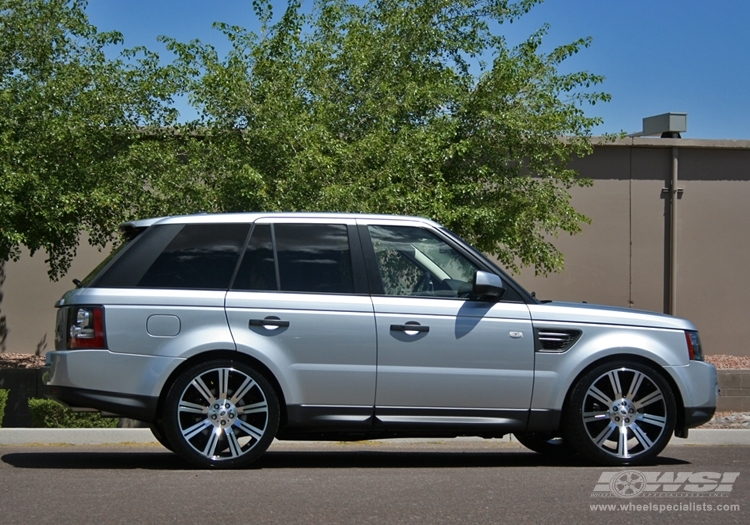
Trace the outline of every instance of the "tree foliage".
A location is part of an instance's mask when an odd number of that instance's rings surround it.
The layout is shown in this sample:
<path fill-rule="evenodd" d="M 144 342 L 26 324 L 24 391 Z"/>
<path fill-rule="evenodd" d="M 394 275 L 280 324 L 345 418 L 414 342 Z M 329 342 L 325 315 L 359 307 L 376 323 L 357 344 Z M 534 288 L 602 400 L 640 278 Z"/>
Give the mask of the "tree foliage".
<path fill-rule="evenodd" d="M 311 14 L 303 14 L 299 2 L 291 1 L 283 16 L 274 24 L 270 5 L 256 4 L 257 14 L 264 24 L 259 35 L 238 27 L 218 24 L 234 46 L 226 57 L 219 57 L 212 47 L 196 42 L 185 44 L 166 39 L 181 70 L 189 74 L 188 94 L 202 116 L 196 127 L 205 130 L 218 150 L 232 152 L 203 169 L 227 177 L 220 207 L 227 210 L 259 209 L 390 213 L 428 216 L 446 225 L 510 267 L 533 264 L 541 273 L 561 268 L 562 256 L 547 239 L 559 231 L 577 233 L 584 218 L 570 206 L 568 188 L 583 183 L 567 165 L 570 156 L 589 153 L 591 128 L 601 121 L 586 116 L 583 107 L 609 98 L 591 89 L 603 79 L 587 72 L 560 73 L 560 63 L 589 44 L 588 38 L 542 53 L 543 27 L 518 46 L 509 46 L 502 35 L 503 25 L 525 14 L 537 0 L 372 0 L 364 4 L 335 0 L 318 0 Z"/>
<path fill-rule="evenodd" d="M 143 128 L 158 129 L 175 121 L 170 98 L 176 87 L 170 68 L 160 67 L 157 56 L 144 49 L 125 51 L 118 59 L 110 60 L 105 56 L 105 48 L 122 43 L 120 33 L 100 33 L 89 23 L 84 10 L 86 2 L 59 0 L 0 0 L 0 179 L 0 261 L 18 257 L 21 245 L 33 252 L 42 249 L 47 251 L 51 277 L 67 270 L 81 232 L 87 232 L 93 244 L 102 245 L 110 238 L 118 223 L 129 215 L 144 197 L 143 190 L 150 176 L 148 164 L 160 159 L 151 140 L 144 140 Z"/>
<path fill-rule="evenodd" d="M 560 65 L 590 42 L 586 38 L 544 53 L 545 26 L 519 45 L 510 46 L 502 35 L 505 25 L 522 16 L 540 0 L 372 0 L 365 2 L 318 0 L 308 12 L 295 0 L 276 18 L 269 2 L 253 1 L 262 26 L 257 34 L 229 24 L 216 24 L 233 45 L 226 57 L 199 41 L 184 43 L 163 37 L 176 59 L 164 67 L 155 54 L 144 49 L 125 51 L 117 60 L 106 59 L 105 48 L 122 42 L 118 33 L 98 33 L 86 20 L 83 1 L 49 0 L 0 0 L 0 98 L 0 260 L 17 255 L 19 246 L 47 250 L 53 274 L 66 268 L 81 231 L 87 231 L 95 244 L 105 243 L 117 222 L 134 217 L 202 211 L 293 210 L 390 213 L 428 216 L 446 225 L 511 268 L 533 264 L 540 273 L 560 269 L 563 257 L 548 240 L 560 231 L 577 233 L 584 218 L 571 207 L 568 188 L 585 183 L 567 165 L 569 158 L 590 152 L 589 135 L 599 119 L 585 115 L 584 107 L 609 98 L 595 89 L 602 77 L 585 72 L 561 73 Z M 201 114 L 197 121 L 177 124 L 171 98 L 184 93 Z"/>

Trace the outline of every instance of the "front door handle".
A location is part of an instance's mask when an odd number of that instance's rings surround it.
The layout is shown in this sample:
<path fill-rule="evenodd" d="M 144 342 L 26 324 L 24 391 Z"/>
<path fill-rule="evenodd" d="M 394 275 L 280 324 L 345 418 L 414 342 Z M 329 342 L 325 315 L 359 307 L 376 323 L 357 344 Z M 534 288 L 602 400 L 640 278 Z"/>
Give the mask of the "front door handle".
<path fill-rule="evenodd" d="M 406 333 L 408 335 L 415 335 L 418 333 L 425 333 L 429 332 L 429 326 L 421 325 L 415 322 L 408 322 L 402 325 L 394 324 L 390 326 L 390 331 L 397 331 Z"/>
<path fill-rule="evenodd" d="M 268 330 L 275 330 L 279 328 L 284 328 L 289 327 L 290 323 L 289 321 L 279 319 L 279 318 L 274 316 L 270 316 L 264 319 L 250 319 L 249 324 L 250 327 L 256 326 L 260 326 Z"/>

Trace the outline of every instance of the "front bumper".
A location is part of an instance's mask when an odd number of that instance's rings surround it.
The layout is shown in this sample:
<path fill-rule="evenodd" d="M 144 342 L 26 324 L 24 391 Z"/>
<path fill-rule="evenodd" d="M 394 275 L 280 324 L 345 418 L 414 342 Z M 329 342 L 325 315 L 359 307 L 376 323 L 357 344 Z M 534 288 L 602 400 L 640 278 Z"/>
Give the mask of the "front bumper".
<path fill-rule="evenodd" d="M 678 415 L 678 420 L 674 432 L 676 437 L 687 438 L 689 429 L 697 427 L 705 423 L 711 419 L 716 410 L 718 393 L 718 376 L 715 366 L 701 361 L 691 361 L 689 365 L 676 367 L 664 367 L 678 384 L 678 389 L 682 396 L 684 411 Z"/>
<path fill-rule="evenodd" d="M 692 428 L 697 427 L 711 420 L 715 412 L 716 407 L 699 407 L 697 408 L 693 407 L 685 408 L 685 428 Z"/>

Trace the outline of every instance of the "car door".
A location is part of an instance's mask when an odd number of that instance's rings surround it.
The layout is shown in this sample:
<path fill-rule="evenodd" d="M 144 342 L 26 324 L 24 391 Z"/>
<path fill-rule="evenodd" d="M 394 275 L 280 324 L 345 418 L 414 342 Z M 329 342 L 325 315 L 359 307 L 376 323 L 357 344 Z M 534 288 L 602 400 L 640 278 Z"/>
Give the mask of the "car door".
<path fill-rule="evenodd" d="M 368 273 L 377 273 L 376 283 L 370 282 L 372 288 L 380 287 L 373 296 L 378 339 L 376 418 L 389 427 L 402 428 L 416 425 L 449 426 L 464 425 L 475 427 L 499 425 L 509 429 L 524 429 L 527 421 L 533 382 L 534 340 L 529 311 L 524 302 L 479 300 L 470 296 L 471 282 L 480 265 L 435 231 L 425 226 L 394 223 L 367 223 L 366 229 L 369 239 L 363 243 L 369 261 Z"/>
<path fill-rule="evenodd" d="M 374 315 L 365 280 L 357 232 L 353 221 L 328 222 L 317 220 L 300 221 L 277 219 L 256 222 L 233 285 L 226 298 L 227 319 L 238 350 L 255 357 L 267 366 L 278 380 L 285 396 L 289 427 L 302 426 L 327 428 L 338 427 L 347 428 L 371 422 L 375 393 L 376 351 Z"/>

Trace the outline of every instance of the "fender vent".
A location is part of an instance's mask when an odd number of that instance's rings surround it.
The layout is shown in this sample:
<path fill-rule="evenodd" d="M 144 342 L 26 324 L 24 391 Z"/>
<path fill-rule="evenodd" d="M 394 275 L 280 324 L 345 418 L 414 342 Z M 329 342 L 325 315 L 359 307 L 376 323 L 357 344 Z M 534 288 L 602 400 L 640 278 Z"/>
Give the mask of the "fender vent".
<path fill-rule="evenodd" d="M 558 329 L 535 329 L 535 335 L 537 343 L 537 351 L 562 353 L 566 351 L 578 340 L 582 333 L 580 330 Z"/>

